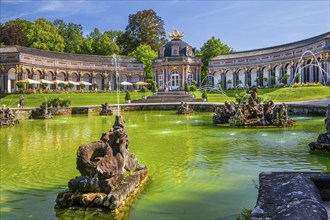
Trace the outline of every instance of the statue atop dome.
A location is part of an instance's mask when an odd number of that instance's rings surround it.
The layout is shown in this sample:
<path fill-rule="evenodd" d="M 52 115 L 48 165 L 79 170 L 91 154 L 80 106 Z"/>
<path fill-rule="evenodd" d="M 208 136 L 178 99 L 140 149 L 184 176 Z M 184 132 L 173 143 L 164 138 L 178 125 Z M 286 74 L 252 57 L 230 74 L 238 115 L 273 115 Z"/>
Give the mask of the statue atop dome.
<path fill-rule="evenodd" d="M 180 39 L 184 36 L 184 32 L 183 31 L 180 35 L 180 33 L 177 29 L 173 29 L 175 30 L 171 33 L 168 33 L 170 38 L 175 39 Z"/>

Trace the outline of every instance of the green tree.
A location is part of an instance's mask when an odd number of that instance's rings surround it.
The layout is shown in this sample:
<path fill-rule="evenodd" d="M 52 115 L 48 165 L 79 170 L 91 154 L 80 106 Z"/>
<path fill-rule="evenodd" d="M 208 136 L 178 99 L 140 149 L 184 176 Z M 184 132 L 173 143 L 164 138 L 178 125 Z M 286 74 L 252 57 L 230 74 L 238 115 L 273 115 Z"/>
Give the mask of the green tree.
<path fill-rule="evenodd" d="M 224 54 L 232 52 L 232 48 L 231 48 L 225 44 L 222 43 L 219 38 L 215 38 L 213 35 L 206 43 L 205 42 L 201 48 L 201 57 L 203 65 L 202 68 L 202 78 L 204 78 L 208 69 L 208 62 L 212 59 L 221 54 Z"/>
<path fill-rule="evenodd" d="M 64 52 L 71 53 L 82 53 L 82 50 L 84 39 L 82 28 L 83 27 L 79 24 L 69 23 L 65 23 L 63 20 L 57 19 L 52 23 L 56 26 L 59 33 L 63 38 L 65 43 L 65 47 Z"/>
<path fill-rule="evenodd" d="M 14 20 L 10 20 L 8 21 L 4 24 L 0 24 L 0 44 L 9 45 L 14 45 L 29 46 L 26 34 L 28 29 L 30 29 L 30 28 L 33 23 L 26 20 L 16 19 Z"/>
<path fill-rule="evenodd" d="M 81 49 L 81 53 L 84 54 L 93 54 L 93 50 L 92 46 L 93 40 L 92 38 L 84 38 L 83 43 Z"/>
<path fill-rule="evenodd" d="M 30 47 L 45 50 L 63 52 L 65 47 L 65 43 L 63 38 L 59 33 L 56 27 L 51 23 L 45 19 L 41 18 L 37 19 L 36 19 L 35 23 L 31 25 L 31 27 L 27 32 L 28 43 Z"/>
<path fill-rule="evenodd" d="M 0 41 L 1 45 L 25 45 L 27 40 L 23 32 L 22 27 L 21 25 L 17 24 L 12 24 L 10 25 L 1 25 L 0 28 Z"/>
<path fill-rule="evenodd" d="M 152 49 L 149 45 L 142 45 L 142 44 L 138 46 L 133 52 L 129 53 L 129 56 L 131 56 L 141 61 L 144 65 L 144 69 L 147 74 L 147 78 L 152 78 L 152 64 L 153 60 L 157 57 L 157 53 L 154 51 Z"/>
<path fill-rule="evenodd" d="M 115 53 L 118 54 L 120 51 L 120 49 L 116 43 L 111 39 L 107 33 L 101 33 L 98 28 L 95 28 L 88 36 L 88 40 L 84 42 L 86 43 L 84 49 L 91 50 L 92 54 L 99 55 L 111 55 Z"/>
<path fill-rule="evenodd" d="M 157 16 L 156 12 L 151 9 L 147 10 L 139 11 L 135 14 L 129 14 L 128 25 L 126 26 L 125 33 L 118 38 L 118 43 L 123 49 L 123 54 L 127 55 L 128 54 L 133 51 L 141 44 L 146 44 L 150 46 L 152 50 L 157 51 L 162 45 L 166 43 L 166 36 L 164 27 L 164 23 L 161 17 Z"/>

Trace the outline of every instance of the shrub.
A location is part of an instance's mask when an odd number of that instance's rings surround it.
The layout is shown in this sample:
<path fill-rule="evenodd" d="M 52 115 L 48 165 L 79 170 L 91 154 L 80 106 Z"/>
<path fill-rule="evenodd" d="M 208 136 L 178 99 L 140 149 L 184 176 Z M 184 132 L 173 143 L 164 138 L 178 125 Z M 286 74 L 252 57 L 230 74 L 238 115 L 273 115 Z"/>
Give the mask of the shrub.
<path fill-rule="evenodd" d="M 153 93 L 157 93 L 158 92 L 157 83 L 156 81 L 152 81 L 152 91 Z"/>
<path fill-rule="evenodd" d="M 41 86 L 42 89 L 45 90 L 47 89 L 48 85 L 47 83 L 42 83 Z"/>
<path fill-rule="evenodd" d="M 190 90 L 190 86 L 189 88 L 188 82 L 186 82 L 184 88 L 185 92 L 189 92 Z"/>
<path fill-rule="evenodd" d="M 127 90 L 126 92 L 125 99 L 126 101 L 131 100 L 130 94 Z"/>
<path fill-rule="evenodd" d="M 51 106 L 55 108 L 60 107 L 69 107 L 71 104 L 71 100 L 67 99 L 62 99 L 57 97 L 52 99 L 47 102 L 45 102 L 41 104 L 44 105 L 47 103 L 48 107 L 52 107 Z"/>
<path fill-rule="evenodd" d="M 17 86 L 19 90 L 23 90 L 24 88 L 24 83 L 20 82 L 16 82 L 16 86 Z"/>
<path fill-rule="evenodd" d="M 61 83 L 58 84 L 58 87 L 63 90 L 65 88 L 65 84 L 61 82 Z"/>
<path fill-rule="evenodd" d="M 206 89 L 203 89 L 202 94 L 202 98 L 207 100 L 207 93 Z"/>
<path fill-rule="evenodd" d="M 70 84 L 72 83 L 68 84 L 68 87 L 71 91 L 74 87 L 74 84 Z"/>
<path fill-rule="evenodd" d="M 141 92 L 148 92 L 149 90 L 148 91 L 147 87 L 143 86 L 141 90 Z"/>
<path fill-rule="evenodd" d="M 135 91 L 137 88 L 137 84 L 133 84 L 132 86 Z"/>
<path fill-rule="evenodd" d="M 191 93 L 192 92 L 195 92 L 197 89 L 195 85 L 192 85 L 190 88 Z"/>
<path fill-rule="evenodd" d="M 95 81 L 92 85 L 93 90 L 95 90 L 98 86 L 98 85 Z"/>
<path fill-rule="evenodd" d="M 291 86 L 294 88 L 300 87 L 300 84 L 296 83 L 295 83 Z"/>
<path fill-rule="evenodd" d="M 110 86 L 108 83 L 106 83 L 103 85 L 106 90 L 109 90 Z M 134 88 L 134 85 L 133 86 Z"/>
<path fill-rule="evenodd" d="M 55 107 L 55 108 L 59 106 L 60 106 L 60 99 L 57 97 L 50 100 L 50 102 L 51 106 Z"/>
<path fill-rule="evenodd" d="M 71 100 L 67 99 L 60 99 L 60 107 L 69 107 L 71 103 Z"/>

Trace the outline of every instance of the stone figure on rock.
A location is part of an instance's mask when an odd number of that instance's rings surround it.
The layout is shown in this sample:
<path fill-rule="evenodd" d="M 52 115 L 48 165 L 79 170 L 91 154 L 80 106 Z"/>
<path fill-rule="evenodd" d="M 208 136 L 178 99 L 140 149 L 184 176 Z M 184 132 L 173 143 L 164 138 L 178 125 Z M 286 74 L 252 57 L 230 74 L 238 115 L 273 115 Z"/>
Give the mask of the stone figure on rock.
<path fill-rule="evenodd" d="M 72 179 L 68 183 L 69 190 L 59 194 L 56 200 L 57 208 L 62 208 L 74 206 L 93 207 L 101 207 L 112 210 L 120 206 L 129 195 L 134 192 L 139 185 L 147 178 L 147 170 L 145 166 L 139 164 L 137 158 L 128 150 L 129 142 L 124 121 L 121 116 L 116 116 L 113 127 L 107 132 L 103 133 L 99 141 L 95 141 L 91 143 L 80 146 L 77 151 L 77 168 L 82 175 Z"/>

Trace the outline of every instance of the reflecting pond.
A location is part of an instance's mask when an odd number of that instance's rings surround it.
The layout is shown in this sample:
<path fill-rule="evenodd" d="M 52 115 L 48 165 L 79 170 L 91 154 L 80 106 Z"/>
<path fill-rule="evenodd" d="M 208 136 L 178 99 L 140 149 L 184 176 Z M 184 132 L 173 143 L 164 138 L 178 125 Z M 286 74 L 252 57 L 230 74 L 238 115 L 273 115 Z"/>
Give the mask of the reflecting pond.
<path fill-rule="evenodd" d="M 234 219 L 245 208 L 254 208 L 257 197 L 258 174 L 263 171 L 330 171 L 330 154 L 309 153 L 308 143 L 316 140 L 319 133 L 325 132 L 324 117 L 291 117 L 297 121 L 296 127 L 284 128 L 236 128 L 212 124 L 212 113 L 195 113 L 191 115 L 178 115 L 173 111 L 137 111 L 121 113 L 125 119 L 130 141 L 130 151 L 135 154 L 140 162 L 147 165 L 151 179 L 130 210 L 124 217 L 131 219 Z M 114 122 L 114 116 L 84 116 L 59 116 L 49 120 L 21 120 L 20 125 L 1 129 L 1 182 L 0 203 L 1 219 L 68 219 L 62 215 L 55 216 L 54 206 L 57 193 L 65 189 L 69 180 L 80 174 L 75 168 L 77 147 L 99 139 L 102 132 L 108 131 Z"/>

